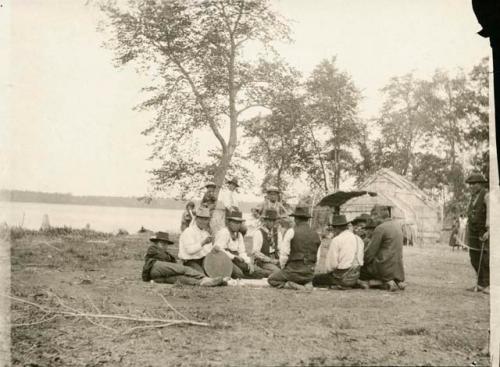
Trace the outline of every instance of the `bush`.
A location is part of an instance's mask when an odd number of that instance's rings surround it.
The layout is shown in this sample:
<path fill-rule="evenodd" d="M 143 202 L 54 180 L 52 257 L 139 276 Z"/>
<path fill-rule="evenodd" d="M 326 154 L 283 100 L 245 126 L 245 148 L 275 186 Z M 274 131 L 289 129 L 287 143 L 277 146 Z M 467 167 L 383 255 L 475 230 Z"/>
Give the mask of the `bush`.
<path fill-rule="evenodd" d="M 15 240 L 20 239 L 27 236 L 31 236 L 40 235 L 48 237 L 80 237 L 88 239 L 106 239 L 110 238 L 113 234 L 92 230 L 87 228 L 83 229 L 75 229 L 71 227 L 66 226 L 60 227 L 50 227 L 45 229 L 35 230 L 26 229 L 18 226 L 14 226 L 9 228 L 9 235 L 11 240 Z"/>

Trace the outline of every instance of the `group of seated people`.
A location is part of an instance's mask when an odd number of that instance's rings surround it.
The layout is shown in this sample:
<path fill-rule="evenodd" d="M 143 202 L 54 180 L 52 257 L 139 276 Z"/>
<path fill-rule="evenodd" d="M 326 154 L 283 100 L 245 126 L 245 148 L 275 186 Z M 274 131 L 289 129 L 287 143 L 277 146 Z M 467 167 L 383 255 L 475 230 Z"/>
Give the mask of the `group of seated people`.
<path fill-rule="evenodd" d="M 310 208 L 298 206 L 288 216 L 294 219 L 290 226 L 283 225 L 283 213 L 276 208 L 262 208 L 259 225 L 253 233 L 251 250 L 247 250 L 242 229 L 245 221 L 240 210 L 234 207 L 226 212 L 225 225 L 211 236 L 210 222 L 213 210 L 208 206 L 201 206 L 192 213 L 193 219 L 183 230 L 179 239 L 178 261 L 166 248 L 174 243 L 169 238 L 168 233 L 160 232 L 150 239 L 153 243 L 147 251 L 142 276 L 143 280 L 161 283 L 176 283 L 205 286 L 224 286 L 232 279 L 266 279 L 272 287 L 301 290 L 316 287 L 325 287 L 341 289 L 352 288 L 380 288 L 392 291 L 405 289 L 402 253 L 403 243 L 403 234 L 400 226 L 390 218 L 390 213 L 387 207 L 375 205 L 370 215 L 364 214 L 349 223 L 344 215 L 334 215 L 328 226 L 328 231 L 323 243 L 319 234 L 310 227 Z M 225 253 L 232 263 L 231 277 L 210 277 L 206 275 L 203 265 L 204 258 L 211 252 Z"/>

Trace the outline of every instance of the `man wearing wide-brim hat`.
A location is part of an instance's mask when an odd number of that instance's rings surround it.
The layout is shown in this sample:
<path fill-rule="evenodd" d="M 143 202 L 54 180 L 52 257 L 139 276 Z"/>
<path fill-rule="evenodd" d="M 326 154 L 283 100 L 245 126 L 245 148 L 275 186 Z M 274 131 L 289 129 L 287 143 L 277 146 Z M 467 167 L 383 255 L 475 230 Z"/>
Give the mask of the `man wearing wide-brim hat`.
<path fill-rule="evenodd" d="M 264 278 L 266 275 L 261 268 L 254 264 L 248 255 L 240 228 L 244 220 L 241 211 L 235 209 L 229 211 L 226 215 L 226 226 L 222 228 L 216 233 L 214 243 L 214 251 L 223 251 L 231 259 L 233 266 L 231 277 L 238 279 L 242 278 L 257 279 Z"/>
<path fill-rule="evenodd" d="M 217 202 L 217 199 L 215 195 L 216 185 L 213 181 L 209 181 L 205 183 L 204 187 L 206 190 L 201 201 L 200 206 L 205 206 L 209 208 L 210 210 L 214 210 L 216 206 Z"/>
<path fill-rule="evenodd" d="M 167 283 L 171 284 L 178 283 L 187 285 L 214 286 L 227 285 L 226 280 L 219 278 L 211 278 L 207 277 L 202 273 L 190 267 L 177 263 L 175 257 L 167 251 L 167 246 L 174 244 L 167 232 L 157 232 L 154 236 L 150 238 L 152 245 L 148 248 L 142 272 L 142 277 L 143 281 L 153 281 L 157 283 Z"/>
<path fill-rule="evenodd" d="M 276 210 L 279 216 L 288 216 L 288 212 L 282 203 L 280 199 L 280 194 L 281 192 L 279 188 L 275 186 L 268 186 L 266 189 L 266 195 L 264 200 L 258 207 L 261 214 L 268 209 L 272 209 Z"/>
<path fill-rule="evenodd" d="M 201 273 L 204 273 L 203 264 L 203 260 L 208 253 L 212 250 L 213 237 L 209 233 L 210 228 L 209 225 L 211 213 L 208 207 L 201 206 L 196 210 L 195 219 L 195 223 L 186 228 L 182 233 L 179 239 L 179 257 L 183 262 L 183 264 L 193 268 Z"/>
<path fill-rule="evenodd" d="M 233 177 L 227 181 L 227 189 L 221 191 L 220 195 L 220 199 L 227 211 L 234 209 L 239 209 L 239 201 L 238 196 L 236 191 L 240 186 L 237 178 Z"/>
<path fill-rule="evenodd" d="M 349 222 L 346 219 L 345 215 L 334 215 L 330 225 L 333 231 L 333 238 L 328 249 L 325 260 L 325 273 L 315 275 L 313 281 L 314 286 L 324 286 L 344 288 L 350 288 L 356 286 L 360 275 L 360 269 L 363 264 L 364 248 L 363 240 L 348 229 Z M 318 260 L 320 255 L 318 250 Z"/>
<path fill-rule="evenodd" d="M 467 244 L 469 248 L 469 252 L 471 263 L 477 275 L 477 285 L 468 290 L 477 291 L 482 291 L 489 294 L 489 223 L 488 208 L 489 196 L 486 188 L 487 180 L 482 174 L 474 171 L 466 180 L 471 192 L 471 195 L 467 210 L 468 224 L 468 229 Z"/>
<path fill-rule="evenodd" d="M 310 227 L 309 222 L 311 215 L 308 207 L 296 207 L 294 212 L 290 215 L 294 218 L 296 224 L 294 228 L 289 228 L 286 232 L 280 250 L 280 264 L 281 270 L 272 274 L 268 279 L 268 283 L 274 287 L 292 289 L 306 289 L 305 285 L 312 288 L 312 283 L 318 250 L 321 242 L 319 235 Z"/>
<path fill-rule="evenodd" d="M 272 209 L 266 209 L 261 217 L 262 225 L 258 227 L 253 236 L 253 243 L 252 252 L 255 264 L 264 270 L 266 274 L 266 277 L 280 270 L 278 266 L 279 262 L 278 241 L 278 234 L 276 226 L 276 222 L 279 218 L 276 210 Z"/>
<path fill-rule="evenodd" d="M 367 222 L 371 218 L 369 214 L 364 213 L 354 218 L 351 222 L 353 229 L 354 234 L 358 235 L 361 239 L 364 239 L 365 235 L 365 233 L 364 228 Z"/>
<path fill-rule="evenodd" d="M 403 233 L 400 225 L 391 219 L 388 206 L 375 205 L 371 212 L 373 219 L 376 223 L 381 222 L 376 227 L 368 244 L 365 250 L 364 263 L 361 269 L 360 279 L 362 280 L 361 284 L 365 287 L 382 288 L 391 291 L 403 290 L 406 285 L 404 282 L 405 278 L 403 260 Z"/>

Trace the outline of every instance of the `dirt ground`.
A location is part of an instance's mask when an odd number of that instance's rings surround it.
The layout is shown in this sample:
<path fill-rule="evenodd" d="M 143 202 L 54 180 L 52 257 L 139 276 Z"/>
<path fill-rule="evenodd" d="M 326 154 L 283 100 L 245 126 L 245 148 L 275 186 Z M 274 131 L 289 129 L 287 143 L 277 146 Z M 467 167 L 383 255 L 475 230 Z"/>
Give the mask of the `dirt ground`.
<path fill-rule="evenodd" d="M 404 248 L 404 255 L 408 286 L 405 291 L 392 293 L 379 290 L 316 290 L 308 292 L 264 288 L 234 287 L 205 288 L 145 283 L 140 278 L 144 254 L 148 245 L 147 234 L 91 240 L 75 237 L 48 238 L 28 235 L 11 243 L 12 280 L 11 295 L 46 307 L 90 313 L 181 319 L 179 315 L 170 310 L 160 295 L 191 321 L 207 322 L 210 326 L 172 325 L 162 328 L 130 329 L 141 325 L 133 321 L 60 316 L 51 318 L 35 307 L 11 300 L 11 324 L 27 324 L 44 321 L 36 325 L 12 326 L 12 365 L 17 366 L 317 366 L 330 365 L 439 365 L 454 366 L 489 365 L 488 357 L 482 351 L 487 345 L 489 321 L 489 295 L 468 292 L 464 289 L 474 284 L 474 274 L 465 251 L 452 251 L 446 246 Z"/>

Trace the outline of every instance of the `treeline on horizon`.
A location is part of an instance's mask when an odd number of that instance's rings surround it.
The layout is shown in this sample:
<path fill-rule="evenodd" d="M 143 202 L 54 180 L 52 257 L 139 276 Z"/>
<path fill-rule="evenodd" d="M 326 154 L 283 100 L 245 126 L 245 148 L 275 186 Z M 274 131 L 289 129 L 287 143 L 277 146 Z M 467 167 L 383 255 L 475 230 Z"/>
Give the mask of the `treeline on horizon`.
<path fill-rule="evenodd" d="M 167 209 L 184 209 L 187 201 L 165 198 L 155 198 L 148 203 L 140 197 L 98 196 L 78 196 L 67 193 L 51 193 L 30 191 L 14 190 L 8 190 L 2 189 L 0 192 L 0 201 L 21 202 L 43 203 L 54 204 L 77 205 L 107 206 L 142 208 Z M 249 212 L 251 207 L 255 206 L 255 203 L 242 202 L 239 207 L 245 212 Z M 198 205 L 199 201 L 194 202 Z"/>

